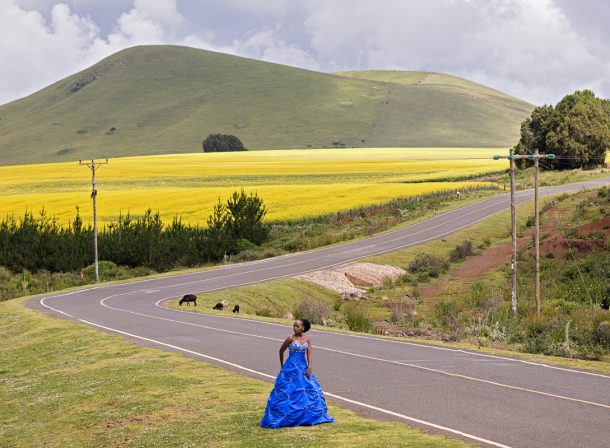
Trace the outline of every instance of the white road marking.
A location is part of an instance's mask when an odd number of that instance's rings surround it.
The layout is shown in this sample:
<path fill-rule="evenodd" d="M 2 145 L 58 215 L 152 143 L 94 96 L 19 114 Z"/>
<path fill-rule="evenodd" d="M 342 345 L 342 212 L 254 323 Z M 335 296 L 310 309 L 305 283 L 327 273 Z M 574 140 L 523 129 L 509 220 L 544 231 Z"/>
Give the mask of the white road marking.
<path fill-rule="evenodd" d="M 516 386 L 506 384 L 480 378 L 449 372 L 442 370 L 410 363 L 403 362 L 359 354 L 316 345 L 316 349 L 332 352 L 354 357 L 403 366 L 435 373 L 450 377 L 459 378 L 470 381 L 478 382 L 495 386 L 544 396 L 569 401 L 610 409 L 610 405 L 574 398 Z M 108 305 L 104 302 L 112 298 L 120 295 L 110 296 L 101 300 L 100 304 L 107 308 L 140 316 L 193 326 L 221 332 L 262 339 L 277 341 L 281 342 L 282 339 L 275 338 L 214 327 L 171 319 L 118 308 Z"/>
<path fill-rule="evenodd" d="M 602 374 L 577 370 L 530 361 L 482 353 L 472 352 L 467 350 L 436 346 L 406 341 L 402 341 L 365 335 L 360 335 L 341 333 L 337 333 L 321 330 L 312 329 L 311 331 L 323 334 L 329 334 L 341 336 L 366 339 L 390 343 L 408 345 L 426 349 L 446 351 L 460 353 L 464 353 L 463 360 L 474 357 L 492 358 L 486 361 L 493 362 L 496 360 L 507 361 L 511 363 L 520 363 L 562 371 L 571 373 L 587 375 L 610 379 L 610 376 Z M 217 314 L 200 313 L 206 316 L 228 319 L 241 320 L 247 320 L 252 322 L 275 326 L 281 326 L 285 327 L 287 325 L 270 322 L 255 320 L 242 317 L 239 318 L 231 316 L 215 315 Z M 194 315 L 194 312 L 161 306 L 161 302 L 176 299 L 174 297 L 159 299 L 155 304 L 159 308 L 173 312 L 186 313 Z M 213 291 L 217 289 L 212 289 L 205 292 Z M 120 309 L 116 308 L 116 310 L 125 311 Z M 221 290 L 226 288 L 217 288 Z M 482 362 L 487 360 L 478 360 Z M 107 297 L 105 300 L 112 297 Z"/>
<path fill-rule="evenodd" d="M 454 429 L 436 424 L 378 407 L 330 393 L 324 391 L 324 395 L 330 397 L 373 410 L 382 413 L 430 427 L 464 437 L 479 442 L 502 448 L 511 448 L 510 446 L 496 442 Z M 89 325 L 93 326 L 134 338 L 150 342 L 217 362 L 251 373 L 275 380 L 274 376 L 234 363 L 218 358 L 207 355 L 153 339 L 140 336 L 129 333 L 81 319 L 78 320 Z"/>
<path fill-rule="evenodd" d="M 60 310 L 54 308 L 46 304 L 45 305 L 45 300 L 49 298 L 44 298 L 40 300 L 41 305 L 44 307 L 53 311 L 64 315 L 71 318 L 75 318 L 73 316 L 67 313 Z M 53 296 L 53 298 L 57 297 L 61 297 L 59 296 Z"/>

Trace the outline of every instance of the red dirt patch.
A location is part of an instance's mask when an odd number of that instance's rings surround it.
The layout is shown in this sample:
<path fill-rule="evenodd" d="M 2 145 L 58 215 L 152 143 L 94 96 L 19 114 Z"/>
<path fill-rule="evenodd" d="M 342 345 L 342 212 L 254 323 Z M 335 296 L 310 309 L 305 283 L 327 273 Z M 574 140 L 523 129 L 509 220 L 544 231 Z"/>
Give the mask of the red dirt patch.
<path fill-rule="evenodd" d="M 424 299 L 434 298 L 440 295 L 445 289 L 447 284 L 450 284 L 459 279 L 460 281 L 467 280 L 474 280 L 480 278 L 486 273 L 495 269 L 499 266 L 510 261 L 512 249 L 510 243 L 504 243 L 485 250 L 480 255 L 466 259 L 462 264 L 451 270 L 450 274 L 431 283 L 420 291 L 421 295 Z M 467 290 L 467 285 L 463 285 L 463 287 L 459 288 L 460 292 Z"/>
<path fill-rule="evenodd" d="M 540 253 L 542 258 L 550 255 L 555 258 L 563 258 L 568 250 L 576 251 L 576 256 L 585 255 L 596 249 L 604 249 L 606 242 L 610 237 L 610 216 L 606 216 L 582 226 L 575 228 L 576 234 L 585 236 L 590 233 L 600 231 L 606 235 L 606 239 L 565 238 L 564 229 L 558 229 L 557 224 L 566 210 L 555 209 L 553 215 L 541 220 L 541 232 Z M 479 255 L 468 258 L 458 266 L 452 269 L 449 274 L 427 285 L 420 292 L 423 299 L 436 299 L 446 290 L 448 285 L 455 284 L 455 292 L 466 292 L 470 285 L 483 278 L 485 274 L 494 270 L 505 263 L 510 263 L 511 257 L 511 243 L 509 242 L 485 250 Z M 533 253 L 533 228 L 528 228 L 522 237 L 517 240 L 518 249 L 526 248 Z"/>
<path fill-rule="evenodd" d="M 563 232 L 551 226 L 546 225 L 540 230 L 544 237 L 540 245 L 540 250 L 541 256 L 547 256 L 551 254 L 556 258 L 564 257 L 568 250 L 572 250 L 576 252 L 576 256 L 580 256 L 585 255 L 596 249 L 604 249 L 606 240 L 610 237 L 610 216 L 606 216 L 582 226 L 574 228 L 576 235 L 586 236 L 593 232 L 603 232 L 605 235 L 605 239 L 593 239 L 573 237 L 574 238 L 566 238 Z"/>

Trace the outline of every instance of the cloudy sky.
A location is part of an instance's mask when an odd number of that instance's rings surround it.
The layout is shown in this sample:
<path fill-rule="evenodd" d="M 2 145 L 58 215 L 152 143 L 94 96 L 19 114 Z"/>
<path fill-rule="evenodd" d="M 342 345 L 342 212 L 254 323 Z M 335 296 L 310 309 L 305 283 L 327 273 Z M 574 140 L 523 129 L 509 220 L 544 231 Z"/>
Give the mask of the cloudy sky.
<path fill-rule="evenodd" d="M 177 44 L 218 51 L 299 67 L 328 72 L 346 70 L 383 69 L 421 70 L 449 73 L 482 83 L 536 104 L 554 104 L 565 95 L 579 89 L 589 88 L 605 99 L 610 96 L 610 1 L 601 0 L 168 0 L 0 0 L 0 105 L 26 95 L 80 70 L 121 49 L 139 44 Z"/>

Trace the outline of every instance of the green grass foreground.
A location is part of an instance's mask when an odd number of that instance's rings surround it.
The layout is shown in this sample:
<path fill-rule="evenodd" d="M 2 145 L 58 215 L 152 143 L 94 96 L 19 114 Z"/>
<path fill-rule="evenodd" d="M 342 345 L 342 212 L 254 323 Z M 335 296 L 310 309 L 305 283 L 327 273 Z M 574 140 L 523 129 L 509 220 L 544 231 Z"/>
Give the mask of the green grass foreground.
<path fill-rule="evenodd" d="M 244 377 L 209 364 L 186 358 L 182 355 L 139 347 L 117 336 L 107 334 L 73 323 L 53 318 L 26 308 L 22 298 L 0 304 L 0 434 L 1 447 L 179 447 L 208 446 L 243 447 L 316 446 L 452 447 L 467 446 L 464 442 L 424 434 L 403 424 L 366 419 L 329 402 L 329 408 L 337 423 L 318 426 L 269 430 L 258 427 L 271 385 L 262 381 Z"/>

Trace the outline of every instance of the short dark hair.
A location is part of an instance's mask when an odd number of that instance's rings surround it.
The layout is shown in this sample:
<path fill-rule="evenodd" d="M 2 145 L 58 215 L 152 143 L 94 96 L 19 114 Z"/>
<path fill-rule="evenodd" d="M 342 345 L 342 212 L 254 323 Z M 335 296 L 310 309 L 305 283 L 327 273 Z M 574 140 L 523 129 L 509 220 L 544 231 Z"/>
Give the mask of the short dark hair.
<path fill-rule="evenodd" d="M 310 322 L 306 319 L 297 319 L 302 322 L 304 329 L 303 331 L 304 333 L 308 331 L 311 327 L 311 326 Z"/>

